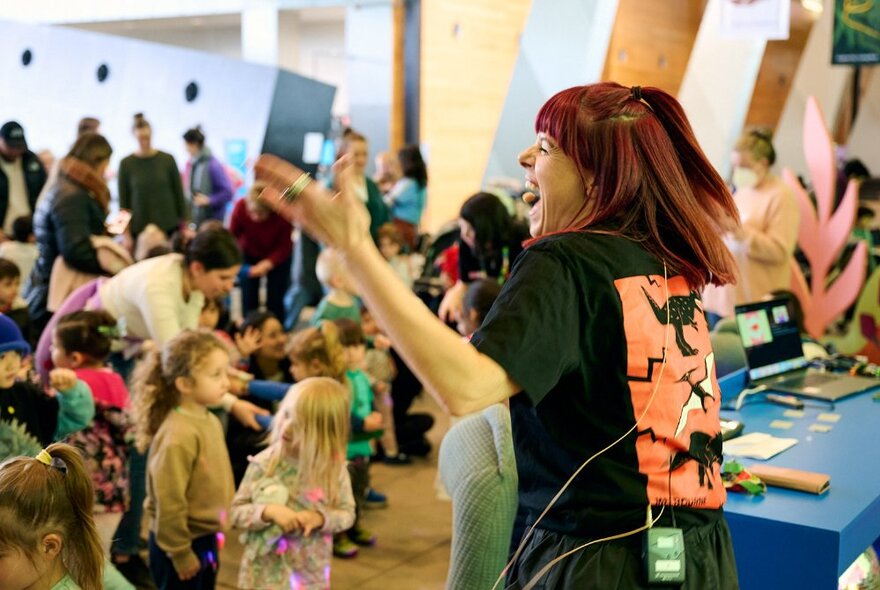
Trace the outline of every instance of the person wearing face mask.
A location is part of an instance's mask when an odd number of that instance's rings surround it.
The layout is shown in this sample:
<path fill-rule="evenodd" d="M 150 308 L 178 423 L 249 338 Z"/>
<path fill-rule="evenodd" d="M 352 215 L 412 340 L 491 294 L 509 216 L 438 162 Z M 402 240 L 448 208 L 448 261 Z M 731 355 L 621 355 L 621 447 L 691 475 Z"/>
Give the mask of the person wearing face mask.
<path fill-rule="evenodd" d="M 773 291 L 790 289 L 790 266 L 797 243 L 800 220 L 800 210 L 796 199 L 787 185 L 770 170 L 776 159 L 770 131 L 758 129 L 747 132 L 739 138 L 732 153 L 734 197 L 739 213 L 740 226 L 731 225 L 725 236 L 725 241 L 737 261 L 740 278 L 735 285 L 708 286 L 703 295 L 704 310 L 709 314 L 711 325 L 718 319 L 733 315 L 735 305 L 755 301 Z"/>
<path fill-rule="evenodd" d="M 648 526 L 678 527 L 683 532 L 685 589 L 733 589 L 738 586 L 732 543 L 722 509 L 726 496 L 721 478 L 720 404 L 709 332 L 698 297 L 706 283 L 725 284 L 735 279 L 735 262 L 721 238 L 720 220 L 737 216 L 732 196 L 701 150 L 679 102 L 661 89 L 623 86 L 609 82 L 569 88 L 552 96 L 539 112 L 535 124 L 538 140 L 518 156 L 525 171 L 531 240 L 517 259 L 491 310 L 469 344 L 444 324 L 400 281 L 370 240 L 366 216 L 346 180 L 347 161 L 337 163 L 339 194 L 334 198 L 294 166 L 265 154 L 256 163 L 257 174 L 269 183 L 264 200 L 327 245 L 342 252 L 363 299 L 400 354 L 427 389 L 457 416 L 509 400 L 519 485 L 519 507 L 531 527 L 511 570 L 499 573 L 503 587 L 590 588 L 645 588 L 646 578 L 641 552 Z"/>

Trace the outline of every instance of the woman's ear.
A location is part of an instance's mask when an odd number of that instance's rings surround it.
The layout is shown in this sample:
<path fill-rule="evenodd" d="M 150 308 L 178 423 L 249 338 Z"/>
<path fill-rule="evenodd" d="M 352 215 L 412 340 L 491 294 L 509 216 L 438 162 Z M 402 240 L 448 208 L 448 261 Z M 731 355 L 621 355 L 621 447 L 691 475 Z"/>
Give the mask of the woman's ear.
<path fill-rule="evenodd" d="M 44 536 L 40 544 L 39 551 L 40 554 L 47 559 L 54 560 L 61 552 L 63 545 L 63 539 L 58 533 L 50 533 Z"/>
<path fill-rule="evenodd" d="M 205 272 L 205 267 L 200 261 L 194 261 L 189 264 L 189 271 L 193 277 L 197 277 L 203 275 Z"/>

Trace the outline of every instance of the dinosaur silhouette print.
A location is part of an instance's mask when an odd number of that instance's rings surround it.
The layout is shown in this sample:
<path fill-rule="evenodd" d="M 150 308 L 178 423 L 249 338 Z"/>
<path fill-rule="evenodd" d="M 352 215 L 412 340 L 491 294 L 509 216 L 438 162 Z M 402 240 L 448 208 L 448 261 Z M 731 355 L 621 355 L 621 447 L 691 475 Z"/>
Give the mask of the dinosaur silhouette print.
<path fill-rule="evenodd" d="M 680 418 L 675 433 L 676 438 L 684 429 L 687 423 L 689 413 L 694 410 L 701 410 L 704 412 L 707 410 L 705 401 L 707 397 L 715 399 L 715 394 L 712 382 L 712 372 L 714 368 L 714 352 L 707 355 L 704 360 L 705 366 L 705 377 L 701 380 L 697 382 L 691 381 L 691 376 L 697 368 L 688 370 L 685 374 L 678 382 L 687 382 L 690 386 L 690 394 L 682 408 Z"/>
<path fill-rule="evenodd" d="M 691 433 L 689 447 L 687 452 L 682 451 L 675 454 L 670 463 L 670 473 L 691 460 L 695 461 L 699 464 L 698 475 L 700 487 L 708 485 L 709 490 L 714 489 L 711 477 L 706 477 L 707 472 L 712 473 L 714 469 L 713 465 L 716 463 L 720 466 L 722 462 L 722 437 L 720 433 L 713 437 L 706 433 L 698 431 Z"/>
<path fill-rule="evenodd" d="M 696 310 L 702 312 L 698 293 L 691 291 L 689 296 L 670 296 L 664 306 L 660 307 L 653 299 L 644 287 L 641 288 L 651 306 L 655 316 L 660 323 L 665 325 L 669 322 L 674 327 L 676 338 L 676 343 L 683 356 L 693 356 L 699 353 L 698 349 L 694 348 L 685 340 L 684 327 L 688 326 L 697 329 L 695 314 Z"/>

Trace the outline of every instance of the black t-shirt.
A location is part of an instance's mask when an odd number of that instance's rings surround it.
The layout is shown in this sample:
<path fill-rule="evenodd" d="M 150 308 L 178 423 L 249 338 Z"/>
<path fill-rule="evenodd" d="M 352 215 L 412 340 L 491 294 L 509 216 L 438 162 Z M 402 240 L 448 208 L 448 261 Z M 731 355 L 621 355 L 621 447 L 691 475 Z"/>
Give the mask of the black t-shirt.
<path fill-rule="evenodd" d="M 725 492 L 720 478 L 721 440 L 718 411 L 720 402 L 708 330 L 697 294 L 679 276 L 668 278 L 669 309 L 666 305 L 663 264 L 635 243 L 620 237 L 593 233 L 573 232 L 546 237 L 523 252 L 487 319 L 471 340 L 476 347 L 499 363 L 524 391 L 510 399 L 520 488 L 520 506 L 531 524 L 581 464 L 625 434 L 645 412 L 637 427 L 620 442 L 591 462 L 576 478 L 539 526 L 558 532 L 593 538 L 629 531 L 645 522 L 646 506 L 674 505 L 679 527 L 720 518 Z M 659 387 L 649 404 L 661 371 L 665 340 L 668 336 L 667 360 Z"/>

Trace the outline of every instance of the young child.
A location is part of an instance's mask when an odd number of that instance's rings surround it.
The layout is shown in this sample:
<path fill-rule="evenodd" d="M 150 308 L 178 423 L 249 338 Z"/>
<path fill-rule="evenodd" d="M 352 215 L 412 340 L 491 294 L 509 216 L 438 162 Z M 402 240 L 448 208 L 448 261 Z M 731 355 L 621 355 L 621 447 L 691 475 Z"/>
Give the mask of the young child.
<path fill-rule="evenodd" d="M 323 286 L 326 294 L 319 303 L 311 320 L 311 325 L 316 327 L 321 320 L 334 320 L 340 318 L 347 318 L 361 323 L 360 305 L 356 297 L 357 291 L 340 252 L 328 247 L 319 254 L 316 264 L 316 275 Z"/>
<path fill-rule="evenodd" d="M 369 463 L 372 452 L 371 440 L 382 435 L 382 415 L 374 409 L 374 398 L 369 379 L 363 370 L 366 348 L 366 344 L 363 332 L 359 324 L 349 319 L 337 319 L 336 324 L 346 363 L 346 379 L 352 395 L 351 414 L 351 435 L 347 450 L 347 455 L 353 490 L 357 506 L 357 510 L 355 522 L 345 535 L 338 535 L 334 545 L 334 553 L 341 557 L 350 557 L 356 548 L 351 544 L 367 546 L 375 544 L 377 537 L 360 526 L 360 517 L 362 509 L 366 507 L 387 507 L 387 497 L 370 489 Z"/>
<path fill-rule="evenodd" d="M 214 588 L 219 565 L 217 535 L 225 526 L 234 490 L 232 472 L 220 421 L 207 408 L 217 403 L 229 387 L 227 372 L 229 357 L 224 344 L 210 333 L 185 330 L 168 342 L 161 351 L 156 351 L 137 369 L 133 385 L 137 393 L 134 397 L 136 438 L 139 452 L 149 449 L 146 510 L 150 520 L 149 559 L 153 579 L 160 590 L 185 587 L 200 590 Z"/>
<path fill-rule="evenodd" d="M 226 345 L 230 358 L 230 365 L 237 368 L 243 361 L 242 355 L 237 347 L 235 342 L 228 332 L 218 328 L 221 319 L 225 311 L 223 302 L 217 299 L 209 298 L 205 298 L 203 306 L 198 322 L 198 327 L 207 330 L 211 332 Z M 248 355 L 252 352 L 249 350 Z"/>
<path fill-rule="evenodd" d="M 501 286 L 497 280 L 481 279 L 470 283 L 463 300 L 461 316 L 457 324 L 459 333 L 469 340 L 482 323 L 501 291 Z"/>
<path fill-rule="evenodd" d="M 33 345 L 33 337 L 29 312 L 27 304 L 20 295 L 21 277 L 21 272 L 18 266 L 10 260 L 0 257 L 0 312 L 6 315 L 16 323 L 27 341 Z"/>
<path fill-rule="evenodd" d="M 241 538 L 245 546 L 239 572 L 238 587 L 245 589 L 270 588 L 294 588 L 298 590 L 324 590 L 330 588 L 330 565 L 332 550 L 332 534 L 349 528 L 355 520 L 355 504 L 344 456 L 348 436 L 349 392 L 337 380 L 325 377 L 307 378 L 291 387 L 280 406 L 271 430 L 269 447 L 253 458 L 233 502 L 232 525 L 247 530 Z"/>
<path fill-rule="evenodd" d="M 129 501 L 129 474 L 127 466 L 127 437 L 130 427 L 126 411 L 130 404 L 129 392 L 121 377 L 106 366 L 106 359 L 110 355 L 113 342 L 118 336 L 117 321 L 104 310 L 74 312 L 62 317 L 56 325 L 52 342 L 52 359 L 55 366 L 73 370 L 77 377 L 89 386 L 95 405 L 95 418 L 90 426 L 67 437 L 67 442 L 79 450 L 88 468 L 96 494 L 95 521 L 105 551 L 109 552 L 111 541 Z"/>
<path fill-rule="evenodd" d="M 15 457 L 0 464 L 0 513 L 3 523 L 0 527 L 0 589 L 44 588 L 54 590 L 102 590 L 103 553 L 92 517 L 93 492 L 90 479 L 77 450 L 64 444 L 53 444 L 34 457 Z"/>
<path fill-rule="evenodd" d="M 367 347 L 364 363 L 364 371 L 369 378 L 375 396 L 377 408 L 382 415 L 383 432 L 379 440 L 381 444 L 381 451 L 380 455 L 383 462 L 390 465 L 410 465 L 412 461 L 407 454 L 400 451 L 395 431 L 393 413 L 393 400 L 391 394 L 391 384 L 397 374 L 396 366 L 389 352 L 390 342 L 380 330 L 368 308 L 361 308 L 362 318 L 361 326 L 368 344 L 372 341 L 373 347 Z"/>
<path fill-rule="evenodd" d="M 22 279 L 19 291 L 20 296 L 24 297 L 24 284 L 30 276 L 31 272 L 39 254 L 35 236 L 33 231 L 32 216 L 28 215 L 17 217 L 13 222 L 11 239 L 0 244 L 0 257 L 12 261 L 19 269 Z"/>
<path fill-rule="evenodd" d="M 58 368 L 50 372 L 49 381 L 55 395 L 48 395 L 33 383 L 17 380 L 23 358 L 31 352 L 15 322 L 0 313 L 0 420 L 16 426 L 16 435 L 32 445 L 45 446 L 89 425 L 94 417 L 94 403 L 88 387 L 71 370 Z M 0 448 L 0 459 L 6 458 L 4 449 Z"/>
<path fill-rule="evenodd" d="M 410 255 L 403 253 L 405 245 L 404 239 L 402 233 L 396 225 L 391 223 L 381 225 L 378 231 L 378 245 L 381 253 L 400 279 L 408 286 L 412 288 L 415 278 L 415 273 Z"/>

